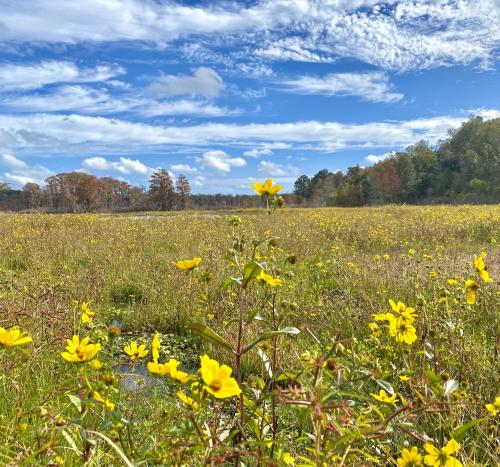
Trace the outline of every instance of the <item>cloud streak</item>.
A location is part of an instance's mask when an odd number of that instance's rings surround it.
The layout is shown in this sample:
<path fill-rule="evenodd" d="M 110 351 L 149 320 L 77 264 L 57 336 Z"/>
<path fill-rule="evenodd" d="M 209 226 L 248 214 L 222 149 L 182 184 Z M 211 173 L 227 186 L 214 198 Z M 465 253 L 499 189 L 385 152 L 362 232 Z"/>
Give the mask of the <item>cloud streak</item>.
<path fill-rule="evenodd" d="M 411 144 L 420 139 L 426 139 L 432 142 L 445 137 L 449 128 L 457 128 L 469 115 L 454 116 L 446 115 L 436 117 L 396 121 L 376 121 L 367 123 L 351 124 L 337 122 L 303 121 L 284 123 L 241 124 L 221 123 L 209 123 L 187 126 L 166 126 L 132 122 L 119 119 L 73 115 L 31 114 L 26 116 L 12 115 L 0 115 L 0 145 L 13 148 L 27 148 L 35 146 L 56 151 L 65 146 L 78 146 L 80 151 L 84 151 L 87 144 L 92 143 L 107 145 L 115 151 L 120 148 L 141 151 L 147 146 L 164 146 L 175 145 L 191 147 L 195 146 L 224 144 L 233 146 L 254 145 L 273 147 L 306 147 L 313 151 L 334 152 L 341 149 L 352 148 L 400 147 Z M 483 109 L 477 114 L 490 118 L 500 114 L 495 109 Z"/>
<path fill-rule="evenodd" d="M 79 68 L 73 62 L 67 61 L 44 61 L 37 63 L 6 63 L 0 65 L 0 89 L 5 92 L 6 91 L 31 90 L 41 88 L 47 85 L 57 83 L 84 83 L 105 81 L 105 80 L 125 74 L 124 68 L 116 65 L 99 65 L 93 68 Z"/>
<path fill-rule="evenodd" d="M 380 72 L 367 72 L 363 73 L 336 73 L 328 74 L 322 77 L 308 76 L 304 76 L 291 80 L 281 81 L 281 85 L 285 86 L 286 91 L 301 94 L 320 94 L 332 96 L 338 95 L 343 96 L 356 96 L 366 101 L 375 102 L 397 102 L 404 98 L 403 94 L 399 93 L 393 91 L 393 87 L 387 74 Z"/>

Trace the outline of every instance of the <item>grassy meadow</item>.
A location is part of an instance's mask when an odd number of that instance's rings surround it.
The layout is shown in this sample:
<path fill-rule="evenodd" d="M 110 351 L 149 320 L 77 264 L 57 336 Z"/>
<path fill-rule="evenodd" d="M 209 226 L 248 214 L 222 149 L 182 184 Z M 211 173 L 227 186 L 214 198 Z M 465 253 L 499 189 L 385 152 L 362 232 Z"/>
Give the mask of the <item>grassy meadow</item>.
<path fill-rule="evenodd" d="M 498 405 L 500 332 L 498 279 L 500 275 L 500 205 L 488 206 L 391 206 L 367 208 L 286 209 L 213 212 L 49 215 L 45 214 L 0 214 L 0 326 L 5 334 L 16 325 L 33 339 L 21 345 L 6 345 L 0 329 L 0 465 L 402 465 L 498 465 L 499 459 Z M 66 350 L 79 361 L 68 361 L 61 354 L 75 334 L 101 347 Z M 202 258 L 197 268 L 187 263 L 179 269 L 177 261 Z M 162 342 L 155 358 L 154 334 Z M 143 351 L 129 350 L 134 341 Z M 199 360 L 205 354 L 214 360 Z"/>

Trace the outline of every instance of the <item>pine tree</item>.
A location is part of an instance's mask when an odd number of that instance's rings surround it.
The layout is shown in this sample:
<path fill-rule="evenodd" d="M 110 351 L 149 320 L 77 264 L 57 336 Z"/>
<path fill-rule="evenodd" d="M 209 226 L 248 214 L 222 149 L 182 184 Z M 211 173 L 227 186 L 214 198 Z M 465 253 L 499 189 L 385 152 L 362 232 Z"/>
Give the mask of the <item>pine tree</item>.
<path fill-rule="evenodd" d="M 176 183 L 176 190 L 180 209 L 185 209 L 190 206 L 191 200 L 191 188 L 188 179 L 182 174 L 178 176 Z"/>
<path fill-rule="evenodd" d="M 174 186 L 172 178 L 169 172 L 164 169 L 159 169 L 153 173 L 150 178 L 149 189 L 149 193 L 151 200 L 155 203 L 156 207 L 162 210 L 170 210 L 173 208 L 175 197 Z"/>

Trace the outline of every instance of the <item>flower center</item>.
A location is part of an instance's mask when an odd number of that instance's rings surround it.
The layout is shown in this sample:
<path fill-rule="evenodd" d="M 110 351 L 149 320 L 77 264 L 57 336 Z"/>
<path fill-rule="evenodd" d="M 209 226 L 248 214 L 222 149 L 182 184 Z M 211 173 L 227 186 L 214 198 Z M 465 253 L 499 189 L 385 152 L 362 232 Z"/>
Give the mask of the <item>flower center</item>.
<path fill-rule="evenodd" d="M 210 387 L 211 389 L 215 391 L 219 391 L 222 387 L 222 381 L 219 379 L 215 379 L 211 382 Z"/>

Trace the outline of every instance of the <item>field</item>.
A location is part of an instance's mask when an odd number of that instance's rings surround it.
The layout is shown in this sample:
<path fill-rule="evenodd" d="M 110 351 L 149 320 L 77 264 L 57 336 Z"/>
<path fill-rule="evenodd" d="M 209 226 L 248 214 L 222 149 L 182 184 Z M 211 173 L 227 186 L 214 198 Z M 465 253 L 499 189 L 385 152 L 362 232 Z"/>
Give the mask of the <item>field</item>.
<path fill-rule="evenodd" d="M 0 464 L 5 465 L 382 465 L 497 465 L 499 458 L 498 430 L 500 325 L 498 310 L 500 266 L 500 206 L 381 207 L 352 209 L 288 209 L 203 213 L 46 215 L 0 214 Z M 7 346 L 13 325 L 28 333 L 33 341 Z M 92 346 L 68 346 L 66 359 L 61 355 L 72 336 L 89 337 Z M 208 359 L 200 359 L 203 354 L 233 369 L 231 374 Z M 201 257 L 200 264 L 179 263 Z"/>

